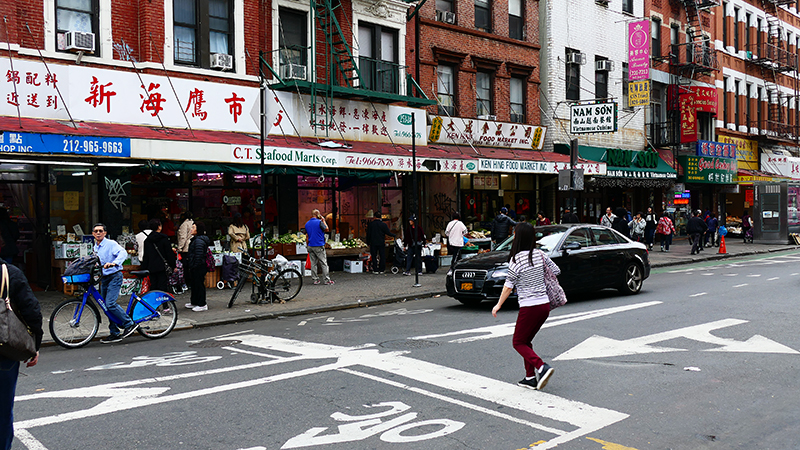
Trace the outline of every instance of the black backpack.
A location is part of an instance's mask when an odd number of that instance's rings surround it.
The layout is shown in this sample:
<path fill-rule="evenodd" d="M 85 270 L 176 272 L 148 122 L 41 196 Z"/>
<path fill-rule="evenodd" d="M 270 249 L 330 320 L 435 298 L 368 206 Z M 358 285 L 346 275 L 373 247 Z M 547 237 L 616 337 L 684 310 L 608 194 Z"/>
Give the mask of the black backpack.
<path fill-rule="evenodd" d="M 64 275 L 67 276 L 85 274 L 91 273 L 92 269 L 99 263 L 99 259 L 96 255 L 92 255 L 78 258 L 69 264 L 65 270 Z"/>

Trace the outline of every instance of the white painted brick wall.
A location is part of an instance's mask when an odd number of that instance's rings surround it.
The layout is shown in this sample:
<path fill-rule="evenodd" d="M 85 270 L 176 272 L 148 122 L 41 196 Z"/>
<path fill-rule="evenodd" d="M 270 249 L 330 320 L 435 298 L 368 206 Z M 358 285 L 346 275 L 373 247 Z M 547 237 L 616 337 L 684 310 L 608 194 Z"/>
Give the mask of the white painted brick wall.
<path fill-rule="evenodd" d="M 627 34 L 628 22 L 643 16 L 643 0 L 634 1 L 634 15 L 622 14 L 620 0 L 611 0 L 608 7 L 599 5 L 593 0 L 540 0 L 541 90 L 542 124 L 548 127 L 544 147 L 544 151 L 552 151 L 554 142 L 568 143 L 571 138 L 577 138 L 584 145 L 640 150 L 644 148 L 646 142 L 644 137 L 645 115 L 642 107 L 626 110 L 622 102 L 622 63 L 627 61 Z M 565 48 L 571 48 L 586 54 L 586 64 L 581 66 L 580 95 L 581 100 L 594 99 L 595 56 L 601 56 L 614 61 L 614 70 L 609 73 L 609 93 L 619 105 L 618 133 L 569 135 L 569 106 L 566 102 L 566 81 Z M 554 121 L 554 116 L 564 120 Z"/>

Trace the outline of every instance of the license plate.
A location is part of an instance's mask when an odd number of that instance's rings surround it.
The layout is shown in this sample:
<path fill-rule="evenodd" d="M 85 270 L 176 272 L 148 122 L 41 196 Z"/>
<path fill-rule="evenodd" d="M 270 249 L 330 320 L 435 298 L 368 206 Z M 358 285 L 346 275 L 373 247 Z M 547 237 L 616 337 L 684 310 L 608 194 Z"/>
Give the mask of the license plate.
<path fill-rule="evenodd" d="M 473 288 L 473 283 L 461 283 L 460 288 L 460 290 L 472 290 Z"/>

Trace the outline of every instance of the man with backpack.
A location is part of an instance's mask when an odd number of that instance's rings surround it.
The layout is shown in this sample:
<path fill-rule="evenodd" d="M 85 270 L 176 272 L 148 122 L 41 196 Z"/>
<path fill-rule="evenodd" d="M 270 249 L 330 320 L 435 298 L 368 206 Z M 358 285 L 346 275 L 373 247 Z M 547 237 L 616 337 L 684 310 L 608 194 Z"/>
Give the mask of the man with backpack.
<path fill-rule="evenodd" d="M 121 332 L 115 322 L 109 321 L 109 327 L 110 335 L 99 341 L 106 344 L 118 342 L 134 333 L 139 325 L 135 323 L 117 303 L 123 280 L 122 267 L 124 262 L 128 257 L 127 251 L 115 241 L 106 238 L 107 228 L 104 224 L 98 223 L 93 226 L 92 232 L 95 239 L 93 250 L 99 259 L 102 267 L 101 294 L 109 315 L 113 317 L 123 324 L 124 328 Z"/>

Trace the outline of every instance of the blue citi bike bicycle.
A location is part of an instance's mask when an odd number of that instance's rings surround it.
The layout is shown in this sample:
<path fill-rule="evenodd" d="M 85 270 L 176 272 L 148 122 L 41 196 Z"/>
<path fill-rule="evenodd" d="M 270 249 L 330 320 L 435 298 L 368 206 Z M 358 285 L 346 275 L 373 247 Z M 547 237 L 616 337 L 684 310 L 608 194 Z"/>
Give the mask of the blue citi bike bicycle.
<path fill-rule="evenodd" d="M 63 282 L 81 286 L 84 292 L 82 297 L 69 299 L 59 304 L 50 316 L 49 328 L 52 338 L 61 346 L 67 348 L 79 348 L 89 343 L 98 333 L 101 321 L 97 305 L 103 310 L 109 320 L 122 327 L 121 323 L 109 315 L 102 297 L 95 287 L 103 275 L 99 266 L 95 266 L 90 273 L 62 277 Z M 156 339 L 166 336 L 173 330 L 177 322 L 177 308 L 173 297 L 166 292 L 153 290 L 141 295 L 137 292 L 141 287 L 143 279 L 149 275 L 149 270 L 129 272 L 137 277 L 135 288 L 130 297 L 126 312 L 139 327 L 137 331 L 145 338 Z M 91 297 L 95 302 L 90 302 Z"/>

